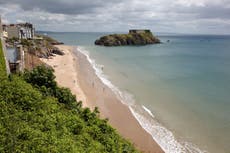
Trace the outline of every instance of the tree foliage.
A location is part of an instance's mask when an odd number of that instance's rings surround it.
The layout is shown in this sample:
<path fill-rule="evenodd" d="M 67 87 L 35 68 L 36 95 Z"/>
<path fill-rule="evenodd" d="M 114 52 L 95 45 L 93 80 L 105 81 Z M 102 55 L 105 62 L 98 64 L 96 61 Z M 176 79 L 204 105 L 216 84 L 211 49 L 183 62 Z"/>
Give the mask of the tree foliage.
<path fill-rule="evenodd" d="M 43 66 L 35 68 L 32 72 L 27 71 L 23 76 L 11 76 L 10 79 L 2 81 L 0 85 L 0 152 L 16 152 L 39 152 L 43 153 L 48 152 L 58 152 L 91 153 L 103 153 L 110 152 L 119 153 L 138 152 L 131 143 L 121 137 L 107 122 L 107 120 L 99 119 L 99 112 L 97 108 L 93 111 L 91 111 L 87 108 L 81 108 L 81 102 L 78 103 L 74 95 L 72 95 L 69 89 L 58 87 L 54 79 L 53 70 L 51 70 Z"/>
<path fill-rule="evenodd" d="M 31 71 L 25 71 L 24 78 L 26 81 L 34 86 L 36 86 L 40 87 L 45 86 L 47 88 L 49 88 L 54 89 L 57 85 L 54 79 L 55 79 L 55 77 L 53 73 L 55 71 L 51 68 L 49 68 L 44 65 L 37 67 Z"/>

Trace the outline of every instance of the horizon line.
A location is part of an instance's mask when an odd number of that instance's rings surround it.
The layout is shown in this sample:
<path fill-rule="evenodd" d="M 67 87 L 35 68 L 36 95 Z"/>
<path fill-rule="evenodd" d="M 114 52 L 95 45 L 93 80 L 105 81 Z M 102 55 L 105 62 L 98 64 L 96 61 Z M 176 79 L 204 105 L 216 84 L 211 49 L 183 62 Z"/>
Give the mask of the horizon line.
<path fill-rule="evenodd" d="M 34 32 L 42 32 L 57 33 L 127 33 L 127 31 L 58 31 L 42 30 L 37 30 Z M 178 32 L 151 32 L 154 34 L 162 34 L 177 35 L 214 35 L 219 36 L 217 35 L 221 36 L 219 35 L 224 36 L 230 36 L 230 33 L 225 34 L 219 33 L 186 33 L 180 32 L 182 33 Z"/>

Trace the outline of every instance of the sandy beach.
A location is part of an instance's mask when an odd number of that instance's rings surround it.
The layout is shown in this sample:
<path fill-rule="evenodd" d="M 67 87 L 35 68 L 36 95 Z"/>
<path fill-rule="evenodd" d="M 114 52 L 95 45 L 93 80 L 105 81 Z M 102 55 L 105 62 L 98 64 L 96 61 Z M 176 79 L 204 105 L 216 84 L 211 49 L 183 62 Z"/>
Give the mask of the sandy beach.
<path fill-rule="evenodd" d="M 77 99 L 82 101 L 84 107 L 89 107 L 91 108 L 98 107 L 102 118 L 108 118 L 111 125 L 123 136 L 128 139 L 140 150 L 144 152 L 151 153 L 159 153 L 163 152 L 159 146 L 147 132 L 143 129 L 135 118 L 132 114 L 128 107 L 121 103 L 113 91 L 102 82 L 95 73 L 95 71 L 87 59 L 85 55 L 79 52 L 73 52 L 74 47 L 62 45 L 57 45 L 58 48 L 64 51 L 65 55 L 63 56 L 56 55 L 50 59 L 42 59 L 42 61 L 54 68 L 57 82 L 61 86 L 70 88 L 73 94 L 77 95 Z"/>
<path fill-rule="evenodd" d="M 73 55 L 72 52 L 73 48 L 72 46 L 58 45 L 57 47 L 65 53 L 65 55 L 61 56 L 60 55 L 56 55 L 48 59 L 40 58 L 41 60 L 42 61 L 50 66 L 54 69 L 54 73 L 56 77 L 56 79 L 55 79 L 60 86 L 65 87 L 71 89 L 72 93 L 77 96 L 77 100 L 80 101 L 82 101 L 83 107 L 89 107 L 86 102 L 86 98 L 84 93 L 81 89 L 79 85 L 76 66 L 76 59 Z"/>

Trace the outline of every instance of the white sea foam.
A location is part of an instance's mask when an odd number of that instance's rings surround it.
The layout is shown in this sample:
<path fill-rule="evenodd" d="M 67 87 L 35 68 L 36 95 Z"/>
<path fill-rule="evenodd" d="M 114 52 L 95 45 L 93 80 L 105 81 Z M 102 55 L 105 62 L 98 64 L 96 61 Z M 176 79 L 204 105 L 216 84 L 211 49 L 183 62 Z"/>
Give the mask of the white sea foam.
<path fill-rule="evenodd" d="M 149 121 L 145 116 L 141 114 L 136 112 L 131 106 L 130 109 L 132 113 L 138 121 L 143 128 L 150 134 L 151 134 L 153 138 L 161 147 L 166 153 L 172 153 L 170 152 L 177 153 L 184 153 L 186 152 L 182 145 L 176 141 L 175 137 L 173 136 L 172 132 L 171 132 L 162 126 L 158 123 L 153 123 L 153 121 Z"/>
<path fill-rule="evenodd" d="M 115 93 L 122 103 L 128 106 L 133 115 L 137 120 L 144 130 L 145 129 L 160 146 L 166 153 L 202 153 L 205 151 L 202 151 L 194 145 L 192 143 L 184 142 L 182 143 L 177 140 L 176 139 L 172 132 L 163 126 L 157 121 L 156 121 L 155 117 L 151 111 L 147 108 L 144 106 L 141 107 L 135 104 L 135 102 L 133 96 L 127 92 L 120 91 L 118 87 L 114 86 L 111 81 L 109 81 L 108 77 L 103 73 L 101 65 L 96 64 L 95 60 L 91 59 L 89 56 L 89 52 L 82 47 L 78 47 L 77 50 L 78 51 L 84 55 L 85 55 L 87 59 L 92 66 L 95 71 L 96 74 L 101 81 L 106 85 Z"/>
<path fill-rule="evenodd" d="M 146 130 L 161 147 L 166 153 L 204 153 L 204 151 L 202 151 L 194 145 L 192 143 L 184 142 L 182 143 L 177 140 L 171 131 L 166 128 L 160 124 L 160 123 L 153 119 L 149 119 L 148 116 L 144 115 L 143 113 L 139 113 L 139 111 L 136 111 L 136 108 L 132 106 L 129 106 L 130 109 L 132 113 L 138 121 L 141 126 Z M 149 113 L 149 109 L 147 109 L 146 106 L 144 110 L 150 115 Z"/>
<path fill-rule="evenodd" d="M 115 86 L 110 82 L 112 81 L 109 81 L 108 77 L 104 74 L 101 68 L 101 65 L 96 64 L 95 60 L 91 59 L 89 56 L 89 52 L 85 49 L 83 48 L 85 47 L 78 47 L 77 50 L 78 51 L 85 55 L 87 59 L 92 66 L 95 71 L 96 74 L 101 81 L 111 89 L 112 89 L 112 91 L 116 94 L 123 104 L 127 105 L 127 104 L 131 105 L 134 104 L 133 96 L 127 92 L 122 92 Z"/>
<path fill-rule="evenodd" d="M 146 108 L 146 107 L 142 105 L 142 108 L 147 112 L 154 118 L 155 117 L 150 110 Z"/>

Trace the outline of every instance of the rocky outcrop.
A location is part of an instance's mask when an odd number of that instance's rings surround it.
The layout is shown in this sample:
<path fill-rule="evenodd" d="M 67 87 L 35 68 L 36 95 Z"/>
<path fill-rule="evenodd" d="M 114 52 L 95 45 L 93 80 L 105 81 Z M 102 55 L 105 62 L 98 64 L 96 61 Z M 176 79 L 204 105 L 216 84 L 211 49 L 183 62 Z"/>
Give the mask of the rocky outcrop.
<path fill-rule="evenodd" d="M 131 32 L 127 34 L 116 34 L 104 36 L 97 40 L 95 42 L 96 45 L 111 46 L 118 46 L 135 45 L 142 45 L 153 44 L 160 43 L 160 41 L 157 37 L 153 36 L 153 34 L 149 31 L 145 30 L 147 31 L 141 32 L 136 32 L 138 33 L 132 32 Z"/>
<path fill-rule="evenodd" d="M 50 44 L 55 45 L 63 45 L 65 43 L 61 42 L 53 42 Z"/>
<path fill-rule="evenodd" d="M 52 51 L 53 54 L 62 55 L 64 55 L 64 52 L 58 48 L 56 47 L 54 47 Z"/>
<path fill-rule="evenodd" d="M 54 54 L 59 55 L 64 55 L 65 53 L 63 51 L 56 47 L 50 48 L 44 48 L 44 47 L 39 51 L 37 51 L 34 53 L 37 57 L 42 58 L 49 58 L 50 56 L 54 56 Z"/>

